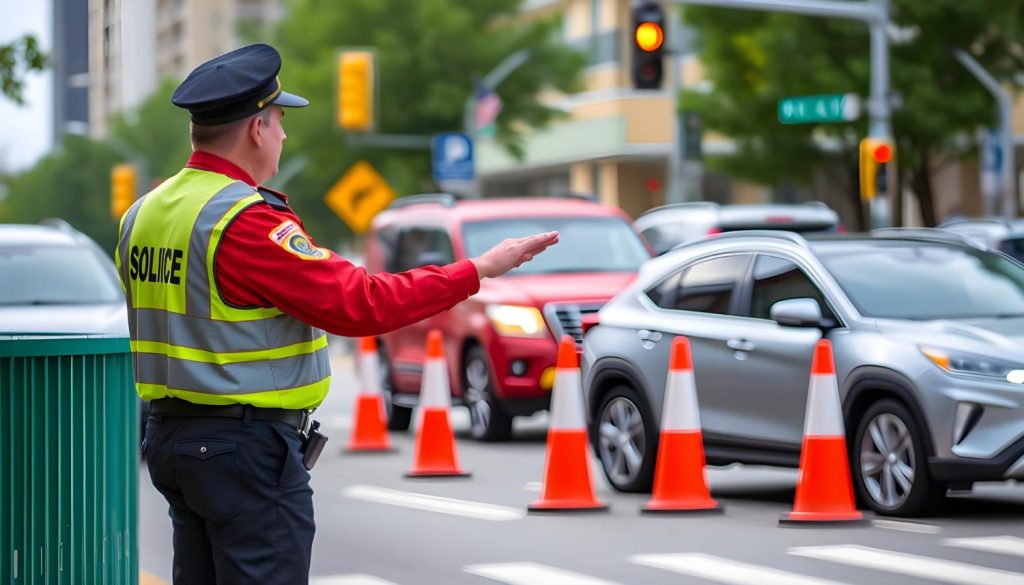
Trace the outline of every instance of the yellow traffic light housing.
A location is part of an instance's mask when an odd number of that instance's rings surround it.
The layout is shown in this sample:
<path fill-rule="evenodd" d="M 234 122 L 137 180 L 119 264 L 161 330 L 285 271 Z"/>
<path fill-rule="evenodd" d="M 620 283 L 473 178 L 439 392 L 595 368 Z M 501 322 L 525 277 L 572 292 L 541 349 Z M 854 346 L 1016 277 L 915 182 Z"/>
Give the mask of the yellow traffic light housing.
<path fill-rule="evenodd" d="M 870 201 L 880 194 L 887 194 L 889 190 L 889 169 L 895 157 L 895 147 L 891 141 L 877 138 L 863 138 L 860 143 L 859 153 L 860 167 L 860 191 L 862 200 Z"/>
<path fill-rule="evenodd" d="M 137 174 L 135 166 L 131 164 L 125 163 L 115 165 L 111 172 L 111 213 L 115 219 L 120 219 L 137 198 Z"/>
<path fill-rule="evenodd" d="M 338 53 L 337 61 L 337 120 L 340 128 L 347 131 L 364 132 L 373 132 L 375 125 L 375 56 L 371 50 L 345 50 Z"/>

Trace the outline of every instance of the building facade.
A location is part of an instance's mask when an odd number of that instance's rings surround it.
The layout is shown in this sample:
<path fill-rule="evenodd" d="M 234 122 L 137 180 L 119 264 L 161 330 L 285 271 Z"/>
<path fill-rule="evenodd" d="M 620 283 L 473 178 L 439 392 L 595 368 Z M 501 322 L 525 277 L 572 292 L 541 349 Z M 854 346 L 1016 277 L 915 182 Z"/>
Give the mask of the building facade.
<path fill-rule="evenodd" d="M 820 176 L 811 186 L 757 185 L 706 171 L 699 160 L 680 160 L 680 171 L 673 171 L 672 158 L 684 158 L 674 144 L 676 137 L 672 74 L 678 75 L 680 88 L 697 88 L 706 83 L 696 51 L 699 40 L 695 32 L 682 28 L 667 40 L 681 51 L 678 62 L 666 56 L 664 81 L 661 91 L 632 89 L 632 0 L 524 0 L 523 19 L 555 14 L 562 15 L 564 42 L 582 50 L 588 57 L 583 91 L 573 95 L 541 95 L 546 103 L 565 112 L 566 116 L 545 128 L 526 133 L 523 160 L 515 159 L 489 137 L 480 138 L 477 145 L 478 169 L 484 195 L 553 195 L 567 192 L 592 193 L 605 203 L 617 205 L 634 217 L 646 210 L 673 200 L 707 200 L 725 203 L 796 202 L 810 199 L 827 201 L 852 225 L 857 212 L 848 192 L 857 186 L 837 183 L 834 177 Z M 933 197 L 938 220 L 951 215 L 978 215 L 984 212 L 977 161 L 965 160 L 933 169 Z M 696 142 L 685 138 L 686 131 L 702 133 L 700 143 L 704 154 L 728 153 L 734 148 L 728 138 L 685 126 L 679 140 L 684 144 Z M 1024 95 L 1017 96 L 1013 114 L 1018 170 L 1024 165 Z M 905 225 L 921 225 L 921 217 L 912 192 L 907 188 L 901 202 Z M 683 187 L 673 195 L 667 188 L 676 172 Z M 1024 185 L 1024 170 L 1017 184 L 1018 209 L 1024 210 L 1019 185 Z M 679 5 L 666 2 L 661 4 L 670 18 Z"/>
<path fill-rule="evenodd" d="M 54 144 L 58 146 L 64 133 L 87 134 L 89 130 L 89 44 L 88 29 L 82 25 L 88 18 L 89 0 L 54 0 L 53 4 L 51 61 L 53 69 L 52 131 Z"/>
<path fill-rule="evenodd" d="M 94 137 L 101 138 L 107 136 L 110 121 L 118 112 L 136 106 L 155 90 L 160 80 L 166 78 L 181 79 L 198 64 L 244 44 L 245 31 L 258 32 L 279 20 L 282 15 L 282 0 L 87 0 L 89 5 L 89 42 L 91 47 L 99 48 L 90 55 L 90 130 Z"/>

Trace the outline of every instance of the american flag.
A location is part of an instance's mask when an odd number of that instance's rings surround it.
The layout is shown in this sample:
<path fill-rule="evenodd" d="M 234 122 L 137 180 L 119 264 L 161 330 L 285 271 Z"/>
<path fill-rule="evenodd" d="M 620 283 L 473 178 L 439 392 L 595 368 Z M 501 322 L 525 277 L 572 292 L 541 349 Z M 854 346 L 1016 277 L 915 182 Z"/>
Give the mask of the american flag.
<path fill-rule="evenodd" d="M 476 95 L 476 108 L 475 125 L 478 130 L 482 129 L 494 123 L 503 105 L 501 98 L 494 92 L 484 86 L 478 85 Z"/>

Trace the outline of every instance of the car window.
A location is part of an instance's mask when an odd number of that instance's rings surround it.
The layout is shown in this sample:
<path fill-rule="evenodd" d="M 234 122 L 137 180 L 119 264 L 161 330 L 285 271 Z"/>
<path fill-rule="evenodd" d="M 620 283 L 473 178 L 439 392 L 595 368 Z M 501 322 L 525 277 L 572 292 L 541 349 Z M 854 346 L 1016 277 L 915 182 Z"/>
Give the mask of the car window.
<path fill-rule="evenodd" d="M 732 298 L 740 283 L 744 279 L 751 255 L 744 254 L 718 257 L 700 262 L 686 269 L 680 279 L 673 309 L 718 314 L 729 314 Z"/>
<path fill-rule="evenodd" d="M 636 272 L 641 263 L 650 258 L 650 254 L 640 238 L 627 221 L 619 217 L 555 216 L 551 217 L 524 217 L 468 222 L 463 225 L 463 240 L 466 254 L 471 257 L 478 256 L 507 238 L 515 238 L 557 230 L 560 235 L 558 244 L 549 248 L 529 262 L 509 272 L 514 275 L 584 273 Z"/>
<path fill-rule="evenodd" d="M 646 291 L 647 296 L 657 305 L 662 308 L 671 309 L 675 307 L 676 294 L 678 290 L 678 283 L 682 272 L 676 272 L 658 283 Z"/>
<path fill-rule="evenodd" d="M 914 241 L 814 242 L 815 252 L 862 314 L 876 318 L 923 319 L 988 318 L 1010 316 L 1024 316 L 1024 267 L 999 253 L 943 243 Z"/>
<path fill-rule="evenodd" d="M 0 247 L 0 305 L 34 305 L 110 303 L 123 300 L 122 292 L 110 259 L 92 247 L 52 246 L 19 246 L 15 247 Z"/>
<path fill-rule="evenodd" d="M 395 256 L 389 268 L 390 272 L 399 272 L 426 265 L 444 265 L 454 261 L 454 256 L 451 241 L 446 231 L 438 228 L 410 228 L 402 231 L 398 239 Z"/>
<path fill-rule="evenodd" d="M 761 319 L 770 319 L 771 306 L 780 301 L 801 298 L 811 298 L 816 300 L 821 308 L 822 316 L 826 319 L 833 320 L 834 316 L 830 310 L 821 291 L 801 269 L 793 262 L 783 258 L 760 254 L 757 259 L 754 267 L 751 293 L 750 316 Z"/>
<path fill-rule="evenodd" d="M 656 254 L 660 255 L 670 250 L 685 241 L 684 231 L 679 225 L 671 224 L 653 226 L 643 231 L 642 235 L 652 247 Z"/>
<path fill-rule="evenodd" d="M 1024 237 L 1019 237 L 1017 238 L 1009 238 L 1000 242 L 998 249 L 1018 261 L 1024 263 Z"/>

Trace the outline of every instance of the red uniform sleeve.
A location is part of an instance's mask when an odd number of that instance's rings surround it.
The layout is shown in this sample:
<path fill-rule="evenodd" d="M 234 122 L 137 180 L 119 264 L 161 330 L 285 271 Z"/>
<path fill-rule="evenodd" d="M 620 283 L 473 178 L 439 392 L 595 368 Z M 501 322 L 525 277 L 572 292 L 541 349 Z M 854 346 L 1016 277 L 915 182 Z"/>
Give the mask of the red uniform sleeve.
<path fill-rule="evenodd" d="M 454 306 L 479 291 L 479 278 L 475 266 L 467 259 L 443 267 L 431 266 L 396 274 L 370 274 L 329 250 L 318 248 L 309 240 L 310 247 L 290 247 L 280 234 L 303 235 L 300 220 L 294 214 L 261 203 L 244 210 L 229 226 L 222 238 L 215 262 L 215 278 L 223 300 L 232 305 L 274 307 L 308 324 L 342 336 L 370 336 L 385 333 L 414 323 Z"/>

